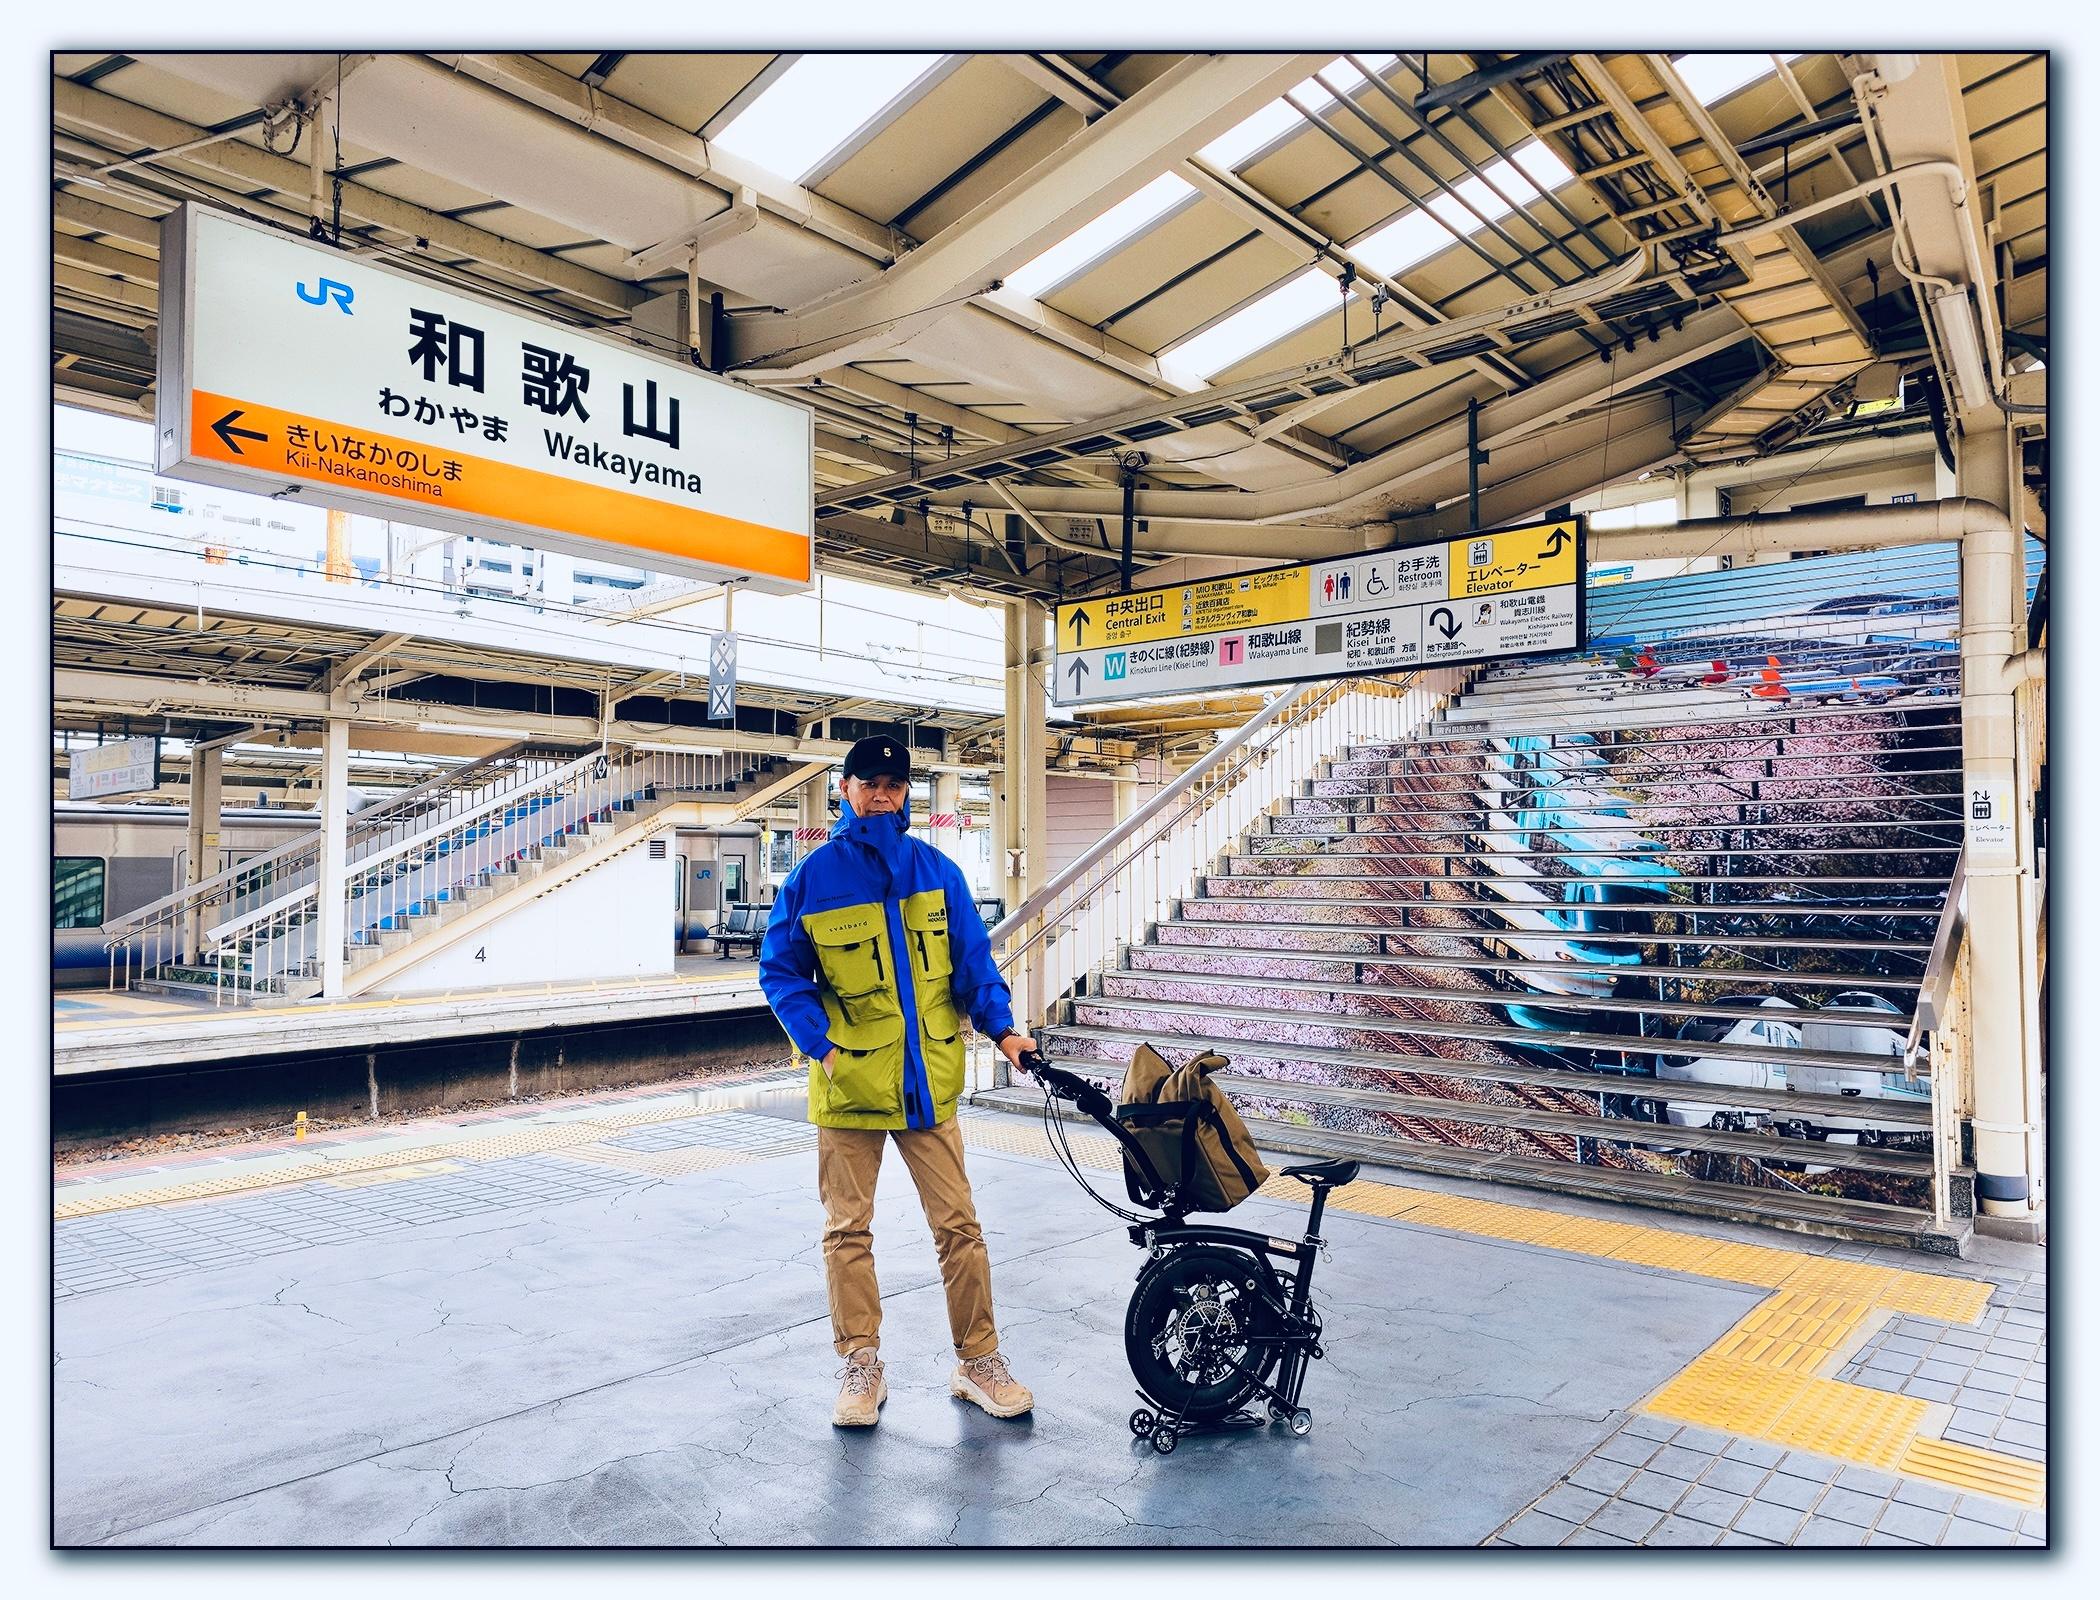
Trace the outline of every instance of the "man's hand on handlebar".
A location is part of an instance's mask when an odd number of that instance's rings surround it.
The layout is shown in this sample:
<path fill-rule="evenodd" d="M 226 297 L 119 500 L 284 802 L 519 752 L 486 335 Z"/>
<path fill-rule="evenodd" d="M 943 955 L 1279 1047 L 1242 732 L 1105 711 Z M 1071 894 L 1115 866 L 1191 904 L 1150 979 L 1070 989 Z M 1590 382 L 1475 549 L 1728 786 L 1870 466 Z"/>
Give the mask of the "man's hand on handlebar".
<path fill-rule="evenodd" d="M 1001 1040 L 997 1046 L 1014 1068 L 1026 1075 L 1029 1070 L 1022 1057 L 1037 1055 L 1039 1047 L 1036 1040 L 1024 1032 L 1014 1031 Z"/>

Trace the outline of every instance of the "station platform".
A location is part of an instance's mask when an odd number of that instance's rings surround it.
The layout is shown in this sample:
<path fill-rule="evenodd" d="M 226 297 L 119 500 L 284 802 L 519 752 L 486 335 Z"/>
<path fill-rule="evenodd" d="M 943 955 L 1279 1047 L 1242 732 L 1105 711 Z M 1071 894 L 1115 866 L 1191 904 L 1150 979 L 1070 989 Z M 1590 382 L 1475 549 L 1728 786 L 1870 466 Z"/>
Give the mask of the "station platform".
<path fill-rule="evenodd" d="M 1121 1321 L 1139 1253 L 1055 1163 L 1037 1122 L 987 1110 L 962 1113 L 1007 1356 L 1038 1397 L 1033 1416 L 1000 1422 L 948 1397 L 949 1343 L 931 1240 L 897 1160 L 888 1162 L 875 1228 L 891 1396 L 875 1429 L 836 1431 L 813 1158 L 799 1080 L 776 1078 L 594 1095 L 361 1133 L 55 1171 L 54 1535 L 57 1545 L 1318 1545 L 2037 1545 L 2046 1543 L 2047 1287 L 2041 1249 L 1981 1239 L 1971 1260 L 1920 1267 L 1914 1254 L 1608 1206 L 1370 1168 L 1333 1198 L 1315 1296 L 1330 1333 L 1305 1392 L 1316 1426 L 1304 1440 L 1276 1428 L 1191 1437 L 1165 1458 L 1132 1436 Z M 1282 1234 L 1303 1231 L 1302 1188 L 1278 1177 L 1228 1220 Z M 1119 1188 L 1107 1139 L 1074 1132 L 1074 1152 L 1104 1190 Z"/>
<path fill-rule="evenodd" d="M 94 988 L 55 991 L 53 1000 L 54 1076 L 165 1068 L 238 1056 L 243 1058 L 417 1043 L 515 1031 L 522 1006 L 529 1006 L 536 1029 L 717 1014 L 765 1008 L 754 960 L 690 954 L 677 958 L 675 975 L 624 981 L 496 987 L 459 992 L 335 1001 L 308 1001 L 265 1007 L 212 1004 L 210 998 Z"/>

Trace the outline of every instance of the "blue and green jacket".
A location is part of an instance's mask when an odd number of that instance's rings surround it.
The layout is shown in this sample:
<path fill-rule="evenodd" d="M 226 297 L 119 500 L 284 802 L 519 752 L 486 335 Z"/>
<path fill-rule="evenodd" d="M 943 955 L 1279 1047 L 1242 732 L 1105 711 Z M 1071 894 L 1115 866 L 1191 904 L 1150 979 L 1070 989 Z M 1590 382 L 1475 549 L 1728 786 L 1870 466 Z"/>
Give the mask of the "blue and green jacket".
<path fill-rule="evenodd" d="M 942 852 L 910 836 L 907 806 L 892 814 L 856 817 L 848 807 L 826 841 L 793 869 L 778 891 L 760 952 L 759 976 L 767 1001 L 809 1069 L 809 1120 L 821 1126 L 878 1129 L 926 1129 L 952 1116 L 964 1080 L 963 1016 L 988 1035 L 1012 1026 L 1011 996 L 991 957 L 988 934 L 959 867 Z M 834 1046 L 841 1052 L 832 1076 L 822 1071 L 822 1059 Z"/>

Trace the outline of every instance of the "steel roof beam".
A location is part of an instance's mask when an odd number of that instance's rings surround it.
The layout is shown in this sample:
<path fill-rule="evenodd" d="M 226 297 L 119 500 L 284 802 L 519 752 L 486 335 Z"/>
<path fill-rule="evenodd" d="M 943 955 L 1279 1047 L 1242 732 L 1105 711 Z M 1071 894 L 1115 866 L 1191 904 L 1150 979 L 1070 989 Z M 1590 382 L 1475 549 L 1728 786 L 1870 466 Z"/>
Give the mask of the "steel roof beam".
<path fill-rule="evenodd" d="M 871 284 L 854 287 L 803 313 L 738 319 L 731 336 L 733 368 L 812 373 L 904 341 L 923 323 L 986 291 L 1005 275 L 1144 186 L 1168 167 L 1274 98 L 1318 63 L 1318 56 L 1229 54 L 1185 59 L 891 268 Z"/>
<path fill-rule="evenodd" d="M 350 181 L 341 185 L 344 217 L 429 241 L 432 248 L 453 253 L 580 298 L 620 316 L 650 297 L 648 291 L 359 184 Z M 53 79 L 53 114 L 58 121 L 144 147 L 160 148 L 203 137 L 207 130 L 65 79 Z M 190 152 L 180 160 L 229 177 L 240 183 L 303 199 L 311 186 L 308 165 L 236 141 Z"/>
<path fill-rule="evenodd" d="M 434 54 L 428 62 L 452 68 L 461 75 L 551 113 L 576 126 L 579 139 L 600 136 L 720 189 L 725 206 L 738 191 L 750 191 L 761 209 L 855 250 L 880 266 L 894 261 L 910 244 L 908 237 L 738 156 L 716 144 L 574 78 L 525 54 Z M 451 74 L 426 63 L 435 85 Z"/>

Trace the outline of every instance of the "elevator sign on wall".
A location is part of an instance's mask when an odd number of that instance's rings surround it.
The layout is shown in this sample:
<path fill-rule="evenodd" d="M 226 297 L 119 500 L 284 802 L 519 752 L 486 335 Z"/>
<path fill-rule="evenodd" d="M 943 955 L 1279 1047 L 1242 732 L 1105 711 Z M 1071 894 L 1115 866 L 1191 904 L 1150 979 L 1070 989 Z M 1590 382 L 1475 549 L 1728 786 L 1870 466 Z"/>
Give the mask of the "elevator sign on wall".
<path fill-rule="evenodd" d="M 1525 527 L 1485 531 L 1441 543 L 1272 569 L 1060 605 L 1057 611 L 1055 701 L 1063 705 L 1465 663 L 1571 650 L 1583 643 L 1584 530 L 1580 517 Z"/>
<path fill-rule="evenodd" d="M 174 476 L 334 506 L 447 530 L 790 593 L 812 578 L 813 416 L 805 409 L 607 338 L 524 314 L 344 252 L 191 205 L 163 221 L 156 470 Z"/>

